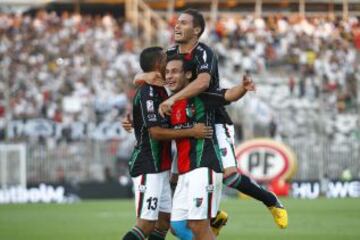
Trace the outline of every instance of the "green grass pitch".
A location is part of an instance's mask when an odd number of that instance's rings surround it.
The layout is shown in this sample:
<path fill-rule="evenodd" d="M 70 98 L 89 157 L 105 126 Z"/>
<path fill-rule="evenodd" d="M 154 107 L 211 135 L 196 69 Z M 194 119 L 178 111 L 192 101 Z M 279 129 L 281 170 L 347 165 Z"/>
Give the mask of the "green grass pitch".
<path fill-rule="evenodd" d="M 229 222 L 218 238 L 224 240 L 283 240 L 356 240 L 360 239 L 360 199 L 331 199 L 305 200 L 283 199 L 289 213 L 289 227 L 285 230 L 277 229 L 270 214 L 263 205 L 253 200 L 225 199 L 222 203 L 222 209 L 226 210 L 230 216 Z M 0 240 L 119 240 L 123 235 L 134 223 L 134 203 L 130 200 L 110 201 L 88 201 L 72 204 L 42 204 L 0 205 Z M 176 239 L 169 234 L 167 239 Z"/>

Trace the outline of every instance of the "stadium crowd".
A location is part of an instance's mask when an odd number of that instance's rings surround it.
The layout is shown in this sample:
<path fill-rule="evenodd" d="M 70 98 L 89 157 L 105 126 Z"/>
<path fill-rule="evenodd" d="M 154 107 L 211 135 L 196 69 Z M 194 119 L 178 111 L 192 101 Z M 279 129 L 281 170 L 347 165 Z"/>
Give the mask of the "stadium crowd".
<path fill-rule="evenodd" d="M 60 16 L 52 12 L 39 11 L 34 16 L 28 15 L 0 14 L 0 59 L 2 68 L 7 70 L 9 82 L 11 119 L 47 118 L 65 125 L 75 121 L 89 122 L 114 121 L 129 107 L 129 100 L 133 94 L 131 79 L 139 69 L 137 55 L 141 47 L 134 45 L 135 31 L 129 22 L 115 18 L 110 15 L 96 16 L 73 14 L 63 12 Z M 286 17 L 253 18 L 251 15 L 237 18 L 220 18 L 216 24 L 206 30 L 203 38 L 217 51 L 220 61 L 220 71 L 225 84 L 231 84 L 232 78 L 246 72 L 251 72 L 258 81 L 259 89 L 257 95 L 262 102 L 270 103 L 269 109 L 287 109 L 294 105 L 315 105 L 320 104 L 331 113 L 333 117 L 341 113 L 348 113 L 356 110 L 360 69 L 357 56 L 360 49 L 360 21 L 353 17 L 346 21 L 331 21 L 324 18 L 302 19 L 296 16 Z M 1 81 L 0 86 L 0 128 L 4 128 L 6 81 Z M 287 126 L 273 113 L 265 122 L 274 128 L 274 124 Z M 159 35 L 168 38 L 167 42 L 172 43 L 172 27 L 162 30 Z M 283 98 L 289 99 L 290 103 L 284 104 Z M 291 97 L 298 99 L 291 102 Z M 292 124 L 291 129 L 297 129 Z"/>
<path fill-rule="evenodd" d="M 275 117 L 282 130 L 281 135 L 294 137 L 299 134 L 299 130 L 304 129 L 300 135 L 307 137 L 314 132 L 308 125 L 319 125 L 317 120 L 326 120 L 325 129 L 331 139 L 336 131 L 349 135 L 351 131 L 355 132 L 359 127 L 357 114 L 358 97 L 358 82 L 360 78 L 360 73 L 358 52 L 360 48 L 360 27 L 358 18 L 352 18 L 347 21 L 337 20 L 330 21 L 325 18 L 315 18 L 303 19 L 296 16 L 287 18 L 277 17 L 269 17 L 265 22 L 265 19 L 254 19 L 250 16 L 237 21 L 232 18 L 219 21 L 209 36 L 219 55 L 225 62 L 223 76 L 229 79 L 240 69 L 258 74 L 260 82 L 258 96 L 274 110 L 267 122 L 271 128 Z M 348 129 L 343 125 L 349 125 Z M 322 111 L 323 117 L 319 116 Z"/>
<path fill-rule="evenodd" d="M 218 54 L 221 80 L 225 87 L 230 86 L 240 79 L 245 72 L 250 72 L 257 85 L 257 92 L 235 104 L 229 109 L 238 130 L 244 130 L 238 137 L 269 136 L 299 143 L 301 147 L 294 147 L 301 161 L 323 158 L 322 151 L 313 147 L 319 145 L 319 137 L 325 133 L 329 140 L 339 145 L 332 145 L 332 151 L 326 151 L 329 169 L 337 173 L 339 158 L 348 164 L 359 159 L 359 154 L 360 125 L 358 116 L 360 69 L 359 59 L 360 43 L 360 20 L 352 17 L 347 21 L 312 18 L 302 19 L 296 16 L 286 17 L 275 16 L 264 19 L 245 16 L 237 18 L 219 18 L 215 25 L 208 23 L 202 39 L 212 46 Z M 48 119 L 66 127 L 76 122 L 91 122 L 97 124 L 103 122 L 119 122 L 119 117 L 129 110 L 133 92 L 132 79 L 135 73 L 139 72 L 138 55 L 143 45 L 133 40 L 137 35 L 130 22 L 107 15 L 100 16 L 82 15 L 64 12 L 60 16 L 52 12 L 39 11 L 35 15 L 25 14 L 20 15 L 0 13 L 0 64 L 2 71 L 0 85 L 0 140 L 5 139 L 6 95 L 10 94 L 10 120 Z M 80 161 L 62 161 L 68 159 L 78 159 L 83 150 L 80 142 L 56 148 L 59 161 L 50 161 L 57 166 L 63 166 L 65 162 L 84 164 Z M 109 162 L 116 155 L 121 164 L 127 159 L 131 149 L 131 141 L 123 141 L 115 154 L 107 150 L 100 156 L 109 155 Z M 159 29 L 158 36 L 162 45 L 172 44 L 174 21 L 170 21 L 167 29 Z M 38 161 L 48 157 L 41 148 L 29 155 Z M 306 169 L 317 169 L 312 164 L 301 164 L 301 172 L 307 172 Z M 345 146 L 340 144 L 349 142 L 355 146 Z M 140 30 L 137 39 L 144 39 Z M 48 139 L 52 146 L 57 146 L 52 139 Z M 88 157 L 101 155 L 90 153 Z M 67 151 L 71 155 L 61 156 Z M 98 148 L 85 148 L 91 151 Z"/>
<path fill-rule="evenodd" d="M 139 71 L 137 57 L 130 39 L 133 34 L 132 29 L 127 22 L 117 22 L 111 16 L 98 17 L 71 15 L 65 12 L 61 16 L 51 13 L 40 11 L 33 17 L 26 15 L 15 16 L 4 14 L 0 16 L 1 39 L 0 48 L 2 65 L 8 69 L 8 76 L 10 80 L 10 102 L 12 119 L 47 118 L 59 122 L 84 121 L 91 121 L 98 122 L 104 119 L 111 120 L 118 114 L 112 110 L 123 109 L 127 103 L 128 84 L 134 73 Z M 4 90 L 5 85 L 3 81 L 1 89 Z"/>

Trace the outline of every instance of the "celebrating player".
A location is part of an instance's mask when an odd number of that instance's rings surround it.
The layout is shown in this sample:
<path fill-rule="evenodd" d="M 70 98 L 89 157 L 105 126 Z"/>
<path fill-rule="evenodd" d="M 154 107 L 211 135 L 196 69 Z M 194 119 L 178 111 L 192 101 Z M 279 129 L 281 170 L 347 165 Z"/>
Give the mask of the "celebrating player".
<path fill-rule="evenodd" d="M 178 155 L 177 161 L 179 177 L 173 200 L 173 208 L 171 212 L 171 225 L 176 234 L 181 240 L 200 239 L 215 239 L 210 230 L 209 219 L 214 218 L 219 206 L 221 196 L 222 178 L 222 164 L 220 154 L 220 150 L 217 143 L 217 139 L 215 136 L 211 139 L 193 139 L 185 138 L 176 140 Z M 197 122 L 205 122 L 213 127 L 214 121 L 214 110 L 218 107 L 240 99 L 247 91 L 243 84 L 239 85 L 228 90 L 224 89 L 218 89 L 212 92 L 205 92 L 195 97 L 175 102 L 172 108 L 171 121 L 171 125 L 175 128 L 188 128 Z M 166 79 L 166 86 L 175 94 L 188 85 L 193 76 L 193 69 L 190 62 L 184 60 L 182 56 L 174 56 L 168 60 L 165 73 Z M 186 223 L 193 232 L 190 233 L 185 229 Z M 246 78 L 244 82 L 250 81 Z"/>
<path fill-rule="evenodd" d="M 183 55 L 186 60 L 195 62 L 196 79 L 191 82 L 184 88 L 160 104 L 159 111 L 161 115 L 171 115 L 172 105 L 177 101 L 193 97 L 205 91 L 214 91 L 219 88 L 219 80 L 217 60 L 215 55 L 211 49 L 203 43 L 198 41 L 205 28 L 205 22 L 203 16 L 196 10 L 190 9 L 185 11 L 179 16 L 175 29 L 175 40 L 177 45 L 166 52 L 168 56 L 178 54 Z M 228 186 L 252 197 L 264 203 L 269 209 L 273 217 L 276 224 L 281 228 L 286 228 L 288 224 L 288 220 L 287 213 L 283 206 L 275 195 L 260 186 L 246 175 L 242 175 L 238 172 L 234 150 L 234 126 L 224 107 L 219 107 L 215 113 L 215 132 L 220 149 L 223 149 L 221 158 L 224 169 L 224 178 L 223 183 Z M 159 82 L 159 74 L 141 74 L 137 76 L 138 80 L 149 82 Z"/>
<path fill-rule="evenodd" d="M 207 127 L 203 124 L 198 124 L 189 129 L 176 130 L 168 128 L 168 124 L 167 120 L 159 116 L 157 109 L 161 101 L 163 101 L 168 97 L 164 88 L 143 84 L 137 91 L 133 104 L 133 110 L 134 126 L 137 143 L 129 163 L 129 168 L 134 184 L 135 193 L 136 213 L 137 217 L 136 224 L 122 239 L 129 240 L 150 239 L 154 240 L 165 239 L 166 233 L 169 228 L 169 221 L 171 206 L 171 192 L 169 182 L 169 171 L 171 164 L 171 159 L 170 142 L 166 140 L 188 137 L 199 138 L 212 137 L 213 133 L 211 128 Z M 154 47 L 143 50 L 140 56 L 140 64 L 144 72 L 155 71 L 159 71 L 160 66 L 164 65 L 162 62 L 165 57 L 162 48 Z M 157 227 L 155 230 L 155 224 L 157 220 Z"/>

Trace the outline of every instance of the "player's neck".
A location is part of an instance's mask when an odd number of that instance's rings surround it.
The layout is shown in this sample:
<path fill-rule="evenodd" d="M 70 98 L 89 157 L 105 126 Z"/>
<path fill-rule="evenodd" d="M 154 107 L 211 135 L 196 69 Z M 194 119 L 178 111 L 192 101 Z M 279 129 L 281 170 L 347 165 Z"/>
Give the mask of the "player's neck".
<path fill-rule="evenodd" d="M 179 52 L 182 54 L 190 53 L 198 44 L 198 39 L 193 39 L 188 42 L 186 43 L 180 43 L 179 46 Z"/>

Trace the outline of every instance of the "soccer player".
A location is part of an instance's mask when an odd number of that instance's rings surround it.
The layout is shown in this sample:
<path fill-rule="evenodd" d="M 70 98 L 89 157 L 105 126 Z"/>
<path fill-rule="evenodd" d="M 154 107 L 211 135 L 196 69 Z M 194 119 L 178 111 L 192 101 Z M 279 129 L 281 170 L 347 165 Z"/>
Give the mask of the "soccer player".
<path fill-rule="evenodd" d="M 171 223 L 176 235 L 182 240 L 199 239 L 215 239 L 210 229 L 210 224 L 209 220 L 215 216 L 220 203 L 222 182 L 222 164 L 220 154 L 220 150 L 217 143 L 217 139 L 215 136 L 211 139 L 191 139 L 185 138 L 176 140 L 178 155 L 177 163 L 179 175 L 178 184 L 175 191 L 173 201 L 173 208 L 171 214 Z M 171 121 L 171 125 L 175 128 L 188 128 L 197 122 L 203 122 L 212 126 L 214 123 L 214 109 L 218 107 L 240 99 L 247 91 L 243 84 L 241 84 L 228 90 L 224 89 L 218 89 L 212 92 L 205 92 L 195 97 L 175 102 L 172 108 Z M 176 93 L 188 85 L 193 76 L 191 63 L 185 61 L 182 56 L 174 56 L 168 60 L 165 73 L 167 88 Z M 193 233 L 193 239 L 191 233 L 184 236 L 184 228 L 178 228 L 179 224 L 186 222 Z"/>
<path fill-rule="evenodd" d="M 168 56 L 179 54 L 184 56 L 185 60 L 196 62 L 196 79 L 190 82 L 186 87 L 170 97 L 160 104 L 159 111 L 161 115 L 171 115 L 172 105 L 177 101 L 194 97 L 205 91 L 212 92 L 219 88 L 219 83 L 218 66 L 216 56 L 208 46 L 198 41 L 205 28 L 205 21 L 202 15 L 197 10 L 189 9 L 183 12 L 179 17 L 175 29 L 175 40 L 177 45 L 166 52 Z M 262 202 L 270 211 L 273 216 L 275 223 L 281 228 L 286 228 L 288 224 L 288 218 L 287 213 L 283 206 L 275 195 L 260 186 L 246 175 L 242 175 L 238 172 L 234 150 L 234 126 L 224 107 L 219 107 L 215 112 L 215 131 L 218 143 L 222 153 L 221 159 L 224 170 L 224 184 L 230 187 L 248 195 Z M 136 78 L 143 81 L 150 82 L 158 82 L 160 77 L 159 74 L 139 74 Z"/>
<path fill-rule="evenodd" d="M 211 128 L 207 127 L 203 124 L 198 124 L 188 129 L 172 129 L 168 128 L 168 120 L 159 116 L 157 109 L 160 103 L 165 100 L 168 96 L 164 88 L 152 86 L 148 84 L 144 84 L 137 90 L 133 105 L 133 121 L 137 143 L 129 163 L 129 170 L 133 180 L 135 192 L 136 213 L 137 217 L 136 224 L 123 238 L 125 240 L 132 240 L 147 239 L 158 240 L 165 239 L 166 233 L 169 227 L 169 221 L 171 206 L 171 193 L 169 181 L 169 171 L 171 164 L 170 142 L 168 140 L 187 137 L 199 138 L 212 137 L 213 133 Z M 161 48 L 157 47 L 144 49 L 140 56 L 140 65 L 144 72 L 155 71 L 159 71 L 159 68 L 164 65 L 163 62 L 166 57 Z M 157 225 L 159 227 L 155 230 L 155 224 L 158 219 Z"/>

